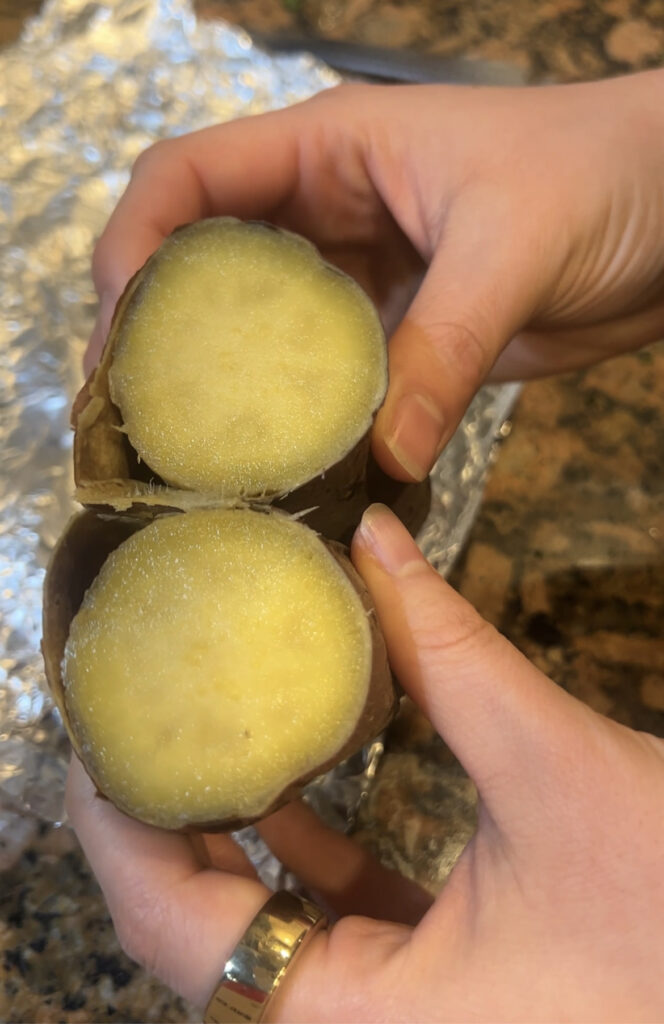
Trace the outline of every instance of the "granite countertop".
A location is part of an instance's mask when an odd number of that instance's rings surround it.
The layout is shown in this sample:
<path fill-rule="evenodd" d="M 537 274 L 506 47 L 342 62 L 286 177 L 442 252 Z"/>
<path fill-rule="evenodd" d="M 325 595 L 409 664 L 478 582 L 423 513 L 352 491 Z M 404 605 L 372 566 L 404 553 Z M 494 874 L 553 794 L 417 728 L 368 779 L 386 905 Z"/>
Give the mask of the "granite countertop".
<path fill-rule="evenodd" d="M 664 343 L 583 372 L 525 385 L 490 474 L 479 516 L 451 581 L 546 673 L 599 711 L 633 727 L 664 735 L 664 589 L 661 584 L 664 565 Z M 450 55 L 480 56 L 515 63 L 529 79 L 579 80 L 656 65 L 664 50 L 664 2 L 660 0 L 472 0 L 463 4 L 446 0 L 403 3 L 374 0 L 198 0 L 202 16 L 220 16 L 254 30 L 308 33 L 384 47 L 409 47 Z M 32 822 L 21 859 L 3 872 L 0 899 L 0 946 L 4 954 L 0 1019 L 16 1021 L 171 1021 L 196 1019 L 197 1013 L 129 962 L 118 948 L 101 895 L 68 828 L 44 828 Z M 392 729 L 373 790 L 361 813 L 357 836 L 389 862 L 435 890 L 440 887 L 473 827 L 474 789 L 426 721 L 409 706 Z M 9 42 L 38 4 L 0 0 L 0 43 Z"/>

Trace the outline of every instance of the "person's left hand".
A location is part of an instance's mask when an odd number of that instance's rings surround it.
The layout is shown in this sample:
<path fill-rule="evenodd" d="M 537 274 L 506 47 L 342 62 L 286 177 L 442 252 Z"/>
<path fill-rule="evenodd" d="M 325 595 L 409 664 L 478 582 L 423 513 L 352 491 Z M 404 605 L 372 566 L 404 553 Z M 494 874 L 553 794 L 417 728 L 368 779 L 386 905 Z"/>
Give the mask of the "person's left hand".
<path fill-rule="evenodd" d="M 479 827 L 432 907 L 423 890 L 382 867 L 348 838 L 328 831 L 303 805 L 288 806 L 258 826 L 270 847 L 318 898 L 345 916 L 328 932 L 320 932 L 288 971 L 265 1019 L 291 1021 L 602 1021 L 660 1021 L 664 1019 L 664 742 L 604 719 L 545 678 L 429 567 L 405 530 L 384 507 L 370 508 L 354 541 L 354 560 L 371 589 L 396 674 L 459 758 L 479 788 Z M 220 979 L 225 962 L 269 893 L 229 836 L 205 837 L 207 866 L 187 836 L 165 833 L 127 818 L 96 794 L 79 763 L 73 762 L 68 789 L 69 815 L 104 891 L 120 940 L 127 952 L 196 1004 L 204 1005 Z"/>
<path fill-rule="evenodd" d="M 224 961 L 270 893 L 239 846 L 228 835 L 207 833 L 194 836 L 165 832 L 129 818 L 104 799 L 100 799 L 79 760 L 73 754 L 67 784 L 67 813 L 106 897 L 119 939 L 126 953 L 194 1003 L 204 1006 L 220 978 Z M 349 838 L 323 824 L 316 814 L 302 801 L 295 801 L 256 825 L 258 831 L 274 853 L 302 882 L 332 917 L 359 914 L 411 925 L 418 922 L 432 903 L 432 897 L 417 884 L 380 865 L 372 855 Z"/>

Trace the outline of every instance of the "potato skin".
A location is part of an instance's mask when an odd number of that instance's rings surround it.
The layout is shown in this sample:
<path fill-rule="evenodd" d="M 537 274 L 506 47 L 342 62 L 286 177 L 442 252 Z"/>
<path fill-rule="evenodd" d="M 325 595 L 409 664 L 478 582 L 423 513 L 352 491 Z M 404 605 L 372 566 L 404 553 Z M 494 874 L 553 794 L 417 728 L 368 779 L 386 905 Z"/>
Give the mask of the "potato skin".
<path fill-rule="evenodd" d="M 431 505 L 431 484 L 428 476 L 424 481 L 409 483 L 397 481 L 387 476 L 369 452 L 362 474 L 351 487 L 343 492 L 341 500 L 334 498 L 339 489 L 332 477 L 340 465 L 334 468 L 323 479 L 319 478 L 275 503 L 275 507 L 297 514 L 301 521 L 323 536 L 349 546 L 366 507 L 376 502 L 386 504 L 415 538 L 428 517 Z M 303 506 L 311 510 L 302 515 L 297 509 Z"/>
<path fill-rule="evenodd" d="M 72 517 L 54 551 L 46 576 L 44 591 L 42 647 L 47 679 L 53 698 L 59 709 L 73 747 L 97 788 L 98 794 L 114 802 L 111 794 L 102 790 L 77 740 L 68 711 L 62 671 L 64 653 L 71 623 L 81 604 L 85 593 L 110 553 L 145 523 L 128 517 L 102 517 L 89 509 Z M 372 669 L 365 706 L 350 737 L 334 756 L 290 784 L 260 815 L 244 818 L 190 822 L 177 830 L 185 832 L 222 832 L 233 831 L 259 820 L 299 796 L 305 784 L 353 754 L 385 728 L 397 711 L 398 697 L 388 660 L 385 642 L 377 620 L 372 600 L 361 578 L 351 564 L 346 548 L 337 543 L 323 541 L 357 591 L 369 618 L 372 644 Z"/>

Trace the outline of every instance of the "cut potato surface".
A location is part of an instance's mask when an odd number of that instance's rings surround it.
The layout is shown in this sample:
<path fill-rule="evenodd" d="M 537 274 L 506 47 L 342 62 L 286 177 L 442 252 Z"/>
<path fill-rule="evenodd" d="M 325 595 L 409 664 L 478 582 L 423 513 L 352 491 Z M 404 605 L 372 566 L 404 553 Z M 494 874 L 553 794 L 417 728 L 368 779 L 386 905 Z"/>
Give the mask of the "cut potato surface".
<path fill-rule="evenodd" d="M 371 628 L 360 597 L 339 564 L 313 532 L 281 515 L 250 511 L 202 510 L 158 519 L 130 537 L 108 557 L 72 622 L 64 658 L 65 704 L 78 744 L 99 788 L 124 811 L 165 828 L 258 816 L 291 784 L 335 756 L 354 731 L 366 703 L 372 667 Z"/>
<path fill-rule="evenodd" d="M 386 353 L 382 327 L 370 300 L 354 281 L 322 261 L 316 249 L 299 237 L 262 225 L 221 218 L 196 223 L 174 233 L 151 259 L 117 325 L 110 374 L 111 397 L 119 409 L 129 439 L 142 460 L 167 483 L 205 493 L 252 496 L 285 493 L 315 477 L 344 457 L 366 434 L 386 389 Z"/>

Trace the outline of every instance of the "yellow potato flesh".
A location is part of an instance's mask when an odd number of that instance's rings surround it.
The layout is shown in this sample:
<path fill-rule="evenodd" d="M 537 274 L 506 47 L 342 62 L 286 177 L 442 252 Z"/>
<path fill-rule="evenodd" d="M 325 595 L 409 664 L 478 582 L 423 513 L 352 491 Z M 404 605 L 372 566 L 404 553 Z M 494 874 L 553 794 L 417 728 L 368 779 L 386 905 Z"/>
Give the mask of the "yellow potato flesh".
<path fill-rule="evenodd" d="M 365 705 L 371 668 L 371 639 L 366 614 L 352 584 L 314 533 L 285 517 L 254 512 L 213 510 L 161 518 L 134 535 L 109 556 L 72 623 L 64 661 L 65 697 L 74 730 L 98 785 L 121 809 L 162 827 L 259 815 L 288 784 L 332 757 L 350 736 Z"/>
<path fill-rule="evenodd" d="M 312 248 L 297 237 L 256 225 L 225 220 L 200 223 L 168 239 L 122 321 L 110 373 L 111 397 L 120 410 L 131 443 L 142 459 L 168 483 L 202 492 L 226 495 L 284 493 L 312 478 L 343 457 L 366 432 L 387 385 L 384 335 L 373 306 L 358 286 L 323 263 Z"/>

